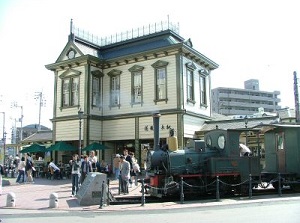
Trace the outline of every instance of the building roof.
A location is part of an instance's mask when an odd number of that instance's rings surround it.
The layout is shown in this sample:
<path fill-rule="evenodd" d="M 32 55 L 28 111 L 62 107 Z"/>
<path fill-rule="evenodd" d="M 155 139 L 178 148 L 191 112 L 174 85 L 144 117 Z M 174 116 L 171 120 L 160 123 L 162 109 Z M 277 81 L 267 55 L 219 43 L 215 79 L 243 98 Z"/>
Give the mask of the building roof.
<path fill-rule="evenodd" d="M 39 142 L 42 143 L 51 142 L 52 140 L 52 130 L 43 130 L 45 131 L 41 130 L 43 131 L 39 131 L 31 135 L 23 140 L 22 139 L 22 144 L 29 144 L 34 142 L 39 143 Z"/>
<path fill-rule="evenodd" d="M 196 131 L 196 135 L 202 135 L 206 132 L 217 128 L 226 130 L 229 129 L 246 129 L 252 130 L 259 125 L 264 124 L 270 124 L 275 123 L 279 120 L 277 116 L 269 116 L 267 117 L 254 118 L 240 119 L 234 119 L 220 120 L 206 121 L 199 131 Z M 246 127 L 246 119 L 247 121 L 247 129 Z"/>

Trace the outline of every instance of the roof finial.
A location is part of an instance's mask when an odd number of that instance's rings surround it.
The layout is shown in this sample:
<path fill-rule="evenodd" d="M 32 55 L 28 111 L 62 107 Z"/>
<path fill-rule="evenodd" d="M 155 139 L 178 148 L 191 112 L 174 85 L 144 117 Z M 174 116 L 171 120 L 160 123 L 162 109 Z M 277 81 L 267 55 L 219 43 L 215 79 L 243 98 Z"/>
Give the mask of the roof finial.
<path fill-rule="evenodd" d="M 71 19 L 70 24 L 70 31 L 69 40 L 75 41 L 74 40 L 73 27 L 73 19 Z"/>
<path fill-rule="evenodd" d="M 72 34 L 73 23 L 73 19 L 71 19 L 70 24 L 70 34 Z"/>

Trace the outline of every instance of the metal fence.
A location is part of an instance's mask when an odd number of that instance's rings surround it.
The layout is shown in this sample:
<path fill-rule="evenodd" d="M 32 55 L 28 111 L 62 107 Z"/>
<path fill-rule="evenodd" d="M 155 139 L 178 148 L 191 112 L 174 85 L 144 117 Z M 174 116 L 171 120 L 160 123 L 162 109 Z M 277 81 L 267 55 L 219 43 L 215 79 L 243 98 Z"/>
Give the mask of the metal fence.
<path fill-rule="evenodd" d="M 178 34 L 179 34 L 179 24 L 174 24 L 168 21 L 164 21 L 152 24 L 151 24 L 124 32 L 114 34 L 103 38 L 101 36 L 101 38 L 86 31 L 82 29 L 78 28 L 73 25 L 72 26 L 72 33 L 77 37 L 99 46 L 104 46 L 136 38 L 144 36 L 167 30 L 170 30 Z"/>

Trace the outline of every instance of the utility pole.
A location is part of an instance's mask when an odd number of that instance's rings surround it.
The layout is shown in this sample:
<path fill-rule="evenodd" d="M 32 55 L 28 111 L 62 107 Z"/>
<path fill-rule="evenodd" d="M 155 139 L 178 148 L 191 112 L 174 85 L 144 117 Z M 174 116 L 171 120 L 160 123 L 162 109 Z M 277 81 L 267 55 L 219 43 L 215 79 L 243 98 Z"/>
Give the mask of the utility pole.
<path fill-rule="evenodd" d="M 15 102 L 15 101 L 11 103 L 11 107 L 14 108 L 20 108 L 21 110 L 21 115 L 19 119 L 18 117 L 18 122 L 20 122 L 20 130 L 19 137 L 19 141 L 22 141 L 23 139 L 23 116 L 24 118 L 23 111 L 23 106 L 19 106 L 17 102 Z"/>
<path fill-rule="evenodd" d="M 42 130 L 41 129 L 41 107 L 45 105 L 44 104 L 43 92 L 35 92 L 35 98 L 33 98 L 39 101 L 39 116 L 38 127 L 38 131 Z"/>

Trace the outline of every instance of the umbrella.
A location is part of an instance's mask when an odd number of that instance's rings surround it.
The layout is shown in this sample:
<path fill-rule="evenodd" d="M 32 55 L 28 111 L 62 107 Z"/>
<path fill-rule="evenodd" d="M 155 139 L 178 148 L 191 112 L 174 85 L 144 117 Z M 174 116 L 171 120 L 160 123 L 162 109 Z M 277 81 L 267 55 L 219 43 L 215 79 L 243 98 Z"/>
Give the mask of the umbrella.
<path fill-rule="evenodd" d="M 100 142 L 94 142 L 82 149 L 82 151 L 100 150 L 104 150 L 109 148 L 108 147 L 99 143 Z"/>
<path fill-rule="evenodd" d="M 77 149 L 71 145 L 66 143 L 62 141 L 60 141 L 53 145 L 48 148 L 47 151 L 73 151 Z"/>
<path fill-rule="evenodd" d="M 21 150 L 20 153 L 32 153 L 41 152 L 45 152 L 46 150 L 45 151 L 45 147 L 44 145 L 40 145 L 35 143 L 36 144 L 33 144 Z"/>

